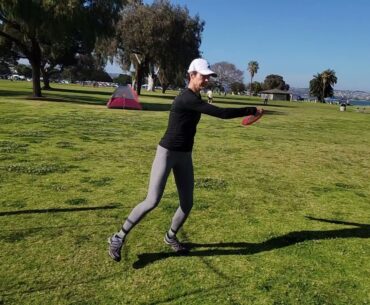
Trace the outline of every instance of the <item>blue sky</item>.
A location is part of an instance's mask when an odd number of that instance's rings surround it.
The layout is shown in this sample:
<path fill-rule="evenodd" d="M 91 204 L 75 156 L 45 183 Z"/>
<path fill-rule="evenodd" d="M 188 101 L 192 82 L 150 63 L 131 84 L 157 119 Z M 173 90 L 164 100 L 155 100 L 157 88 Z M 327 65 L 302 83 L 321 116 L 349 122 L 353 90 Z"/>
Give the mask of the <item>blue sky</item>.
<path fill-rule="evenodd" d="M 370 91 L 370 0 L 270 0 L 171 0 L 172 3 L 187 7 L 191 16 L 198 14 L 205 23 L 200 50 L 202 54 L 211 64 L 222 61 L 233 63 L 237 68 L 245 72 L 244 82 L 249 82 L 249 75 L 246 70 L 247 64 L 251 59 L 258 61 L 260 68 L 254 80 L 261 81 L 269 74 L 280 74 L 291 87 L 308 87 L 313 75 L 329 68 L 335 70 L 338 80 L 335 89 L 361 90 Z M 106 68 L 110 72 L 121 72 L 117 65 L 110 65 Z"/>

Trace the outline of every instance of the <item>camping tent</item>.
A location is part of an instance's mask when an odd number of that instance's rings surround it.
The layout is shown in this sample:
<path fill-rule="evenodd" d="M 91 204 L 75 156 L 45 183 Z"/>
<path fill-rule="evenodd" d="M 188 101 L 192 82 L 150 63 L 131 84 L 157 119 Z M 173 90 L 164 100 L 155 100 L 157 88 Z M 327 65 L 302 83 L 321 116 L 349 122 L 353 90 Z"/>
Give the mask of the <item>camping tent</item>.
<path fill-rule="evenodd" d="M 138 96 L 136 92 L 133 90 L 131 86 L 127 85 L 125 86 L 121 86 L 117 88 L 116 89 L 113 93 L 111 97 L 108 101 L 107 106 L 109 108 L 132 109 L 136 109 L 141 110 L 142 108 L 141 104 L 139 102 Z"/>

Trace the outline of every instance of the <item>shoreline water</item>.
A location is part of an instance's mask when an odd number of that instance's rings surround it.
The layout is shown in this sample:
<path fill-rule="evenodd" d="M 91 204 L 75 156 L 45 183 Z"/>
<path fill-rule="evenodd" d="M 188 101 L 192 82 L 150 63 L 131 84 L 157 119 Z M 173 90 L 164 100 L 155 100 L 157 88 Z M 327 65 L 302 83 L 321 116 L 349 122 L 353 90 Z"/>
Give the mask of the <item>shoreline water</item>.
<path fill-rule="evenodd" d="M 368 100 L 351 100 L 347 101 L 349 102 L 351 106 L 355 106 L 368 107 L 370 106 L 370 101 Z"/>

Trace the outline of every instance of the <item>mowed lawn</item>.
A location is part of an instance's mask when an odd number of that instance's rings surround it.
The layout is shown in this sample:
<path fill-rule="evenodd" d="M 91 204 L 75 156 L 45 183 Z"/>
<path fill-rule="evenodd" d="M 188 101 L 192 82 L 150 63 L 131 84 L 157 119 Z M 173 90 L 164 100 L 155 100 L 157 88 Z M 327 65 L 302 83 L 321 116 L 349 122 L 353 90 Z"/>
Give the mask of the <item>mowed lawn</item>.
<path fill-rule="evenodd" d="M 188 256 L 175 256 L 162 241 L 178 204 L 177 192 L 173 177 L 169 179 L 162 201 L 131 233 L 124 248 L 122 261 L 116 264 L 107 255 L 107 238 L 118 229 L 132 208 L 145 197 L 151 165 L 158 142 L 166 129 L 169 108 L 176 91 L 165 94 L 143 92 L 141 99 L 145 111 L 109 110 L 104 106 L 113 89 L 51 84 L 56 90 L 44 91 L 44 100 L 26 99 L 31 92 L 31 83 L 0 81 L 0 304 L 245 304 L 370 305 L 370 111 L 358 112 L 353 106 L 343 113 L 334 105 L 288 102 L 272 102 L 265 107 L 259 98 L 215 95 L 215 104 L 221 107 L 263 106 L 268 112 L 257 124 L 247 127 L 240 126 L 241 119 L 222 120 L 204 115 L 199 125 L 193 155 L 195 171 L 195 203 L 192 213 L 179 236 L 191 246 L 192 250 Z"/>

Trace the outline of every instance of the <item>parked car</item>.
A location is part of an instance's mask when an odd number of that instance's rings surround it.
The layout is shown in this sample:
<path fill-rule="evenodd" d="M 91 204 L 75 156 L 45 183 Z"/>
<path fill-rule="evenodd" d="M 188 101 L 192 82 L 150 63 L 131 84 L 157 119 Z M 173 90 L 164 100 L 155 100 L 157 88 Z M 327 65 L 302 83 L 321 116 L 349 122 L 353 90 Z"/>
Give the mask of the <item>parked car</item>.
<path fill-rule="evenodd" d="M 25 76 L 16 74 L 13 74 L 9 76 L 8 79 L 13 80 L 26 80 Z"/>

